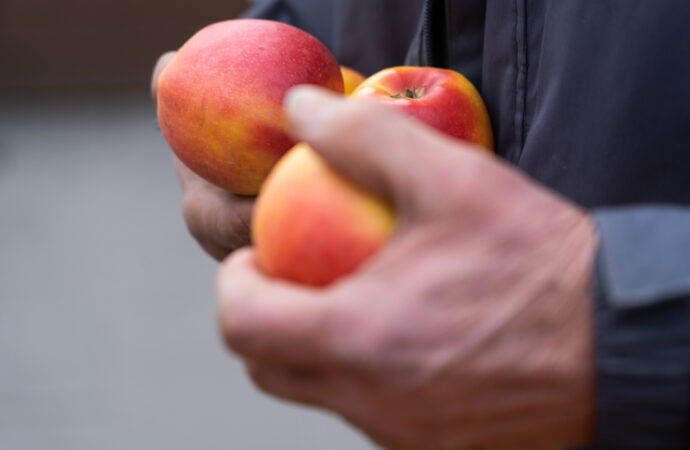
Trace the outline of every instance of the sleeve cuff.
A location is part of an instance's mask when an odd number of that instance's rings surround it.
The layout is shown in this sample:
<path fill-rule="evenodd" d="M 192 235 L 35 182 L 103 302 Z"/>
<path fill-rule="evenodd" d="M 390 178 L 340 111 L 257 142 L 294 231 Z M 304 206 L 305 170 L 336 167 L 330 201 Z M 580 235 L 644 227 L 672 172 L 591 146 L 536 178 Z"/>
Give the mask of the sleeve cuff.
<path fill-rule="evenodd" d="M 594 217 L 600 236 L 600 246 L 597 256 L 595 279 L 596 319 L 597 418 L 595 428 L 595 448 L 620 449 L 690 449 L 690 209 L 649 207 L 597 211 Z"/>

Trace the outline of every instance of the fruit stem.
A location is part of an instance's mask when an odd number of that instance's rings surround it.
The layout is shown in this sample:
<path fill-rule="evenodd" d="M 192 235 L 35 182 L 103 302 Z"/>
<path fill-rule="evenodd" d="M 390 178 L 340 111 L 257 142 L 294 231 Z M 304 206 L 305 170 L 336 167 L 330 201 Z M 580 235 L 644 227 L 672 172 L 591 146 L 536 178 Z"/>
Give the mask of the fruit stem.
<path fill-rule="evenodd" d="M 405 92 L 396 94 L 391 96 L 392 98 L 399 99 L 404 98 L 415 99 L 419 99 L 423 97 L 426 89 L 425 85 L 420 87 L 414 87 L 411 89 L 408 87 L 405 88 Z"/>

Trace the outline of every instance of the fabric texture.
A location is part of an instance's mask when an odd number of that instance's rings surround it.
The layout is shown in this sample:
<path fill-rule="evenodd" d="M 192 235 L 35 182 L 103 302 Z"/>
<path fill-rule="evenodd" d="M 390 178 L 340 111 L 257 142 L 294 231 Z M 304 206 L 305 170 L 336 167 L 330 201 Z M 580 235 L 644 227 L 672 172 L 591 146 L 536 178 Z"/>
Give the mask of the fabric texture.
<path fill-rule="evenodd" d="M 276 20 L 296 26 L 312 34 L 323 42 L 334 54 L 340 63 L 357 70 L 368 76 L 382 69 L 403 64 L 407 52 L 415 33 L 424 0 L 254 0 L 253 5 L 243 16 Z"/>
<path fill-rule="evenodd" d="M 596 430 L 596 448 L 634 449 L 690 449 L 690 210 L 667 206 L 608 209 L 594 212 L 594 217 L 601 236 L 601 243 L 597 257 L 596 310 L 596 356 L 598 403 L 598 420 Z"/>

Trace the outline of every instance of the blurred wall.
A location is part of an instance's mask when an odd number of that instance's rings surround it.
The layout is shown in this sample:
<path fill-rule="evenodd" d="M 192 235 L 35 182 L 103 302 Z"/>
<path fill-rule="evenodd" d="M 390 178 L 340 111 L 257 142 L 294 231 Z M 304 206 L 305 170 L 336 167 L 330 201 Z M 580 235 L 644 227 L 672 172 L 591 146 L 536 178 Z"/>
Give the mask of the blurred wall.
<path fill-rule="evenodd" d="M 146 84 L 158 55 L 167 50 L 177 48 L 198 29 L 209 23 L 235 17 L 248 7 L 248 0 L 0 0 L 0 89 L 5 90 L 32 88 L 69 88 L 89 86 L 109 87 Z"/>

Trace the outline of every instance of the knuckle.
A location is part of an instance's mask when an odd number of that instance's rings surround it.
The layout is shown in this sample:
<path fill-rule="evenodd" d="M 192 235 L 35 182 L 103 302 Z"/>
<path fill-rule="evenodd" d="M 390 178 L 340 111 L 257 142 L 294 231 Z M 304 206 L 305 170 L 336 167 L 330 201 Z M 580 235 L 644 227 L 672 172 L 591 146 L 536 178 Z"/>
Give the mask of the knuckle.
<path fill-rule="evenodd" d="M 363 350 L 366 340 L 366 323 L 361 312 L 355 307 L 345 302 L 338 302 L 339 304 L 323 317 L 323 338 L 322 343 L 328 352 L 334 356 L 334 359 L 346 366 L 354 367 L 360 365 L 366 357 Z"/>
<path fill-rule="evenodd" d="M 269 391 L 269 378 L 265 370 L 263 370 L 257 367 L 251 367 L 247 369 L 247 371 L 249 376 L 253 383 L 263 391 Z"/>
<path fill-rule="evenodd" d="M 254 385 L 264 392 L 271 394 L 275 394 L 276 390 L 274 384 L 274 377 L 270 369 L 265 368 L 258 365 L 249 365 L 246 370 L 249 377 Z"/>
<path fill-rule="evenodd" d="M 396 335 L 391 333 L 384 311 L 377 311 L 370 308 L 363 308 L 364 303 L 351 301 L 341 303 L 338 308 L 334 308 L 327 321 L 326 344 L 337 360 L 355 373 L 367 374 L 379 372 L 388 355 L 396 346 Z"/>
<path fill-rule="evenodd" d="M 250 218 L 244 216 L 243 211 L 229 204 L 227 209 L 217 211 L 214 220 L 213 225 L 218 232 L 219 239 L 224 246 L 233 251 L 250 244 L 251 240 L 250 222 Z"/>
<path fill-rule="evenodd" d="M 184 195 L 182 203 L 182 214 L 190 234 L 198 240 L 203 239 L 204 235 L 201 204 L 201 200 L 195 190 L 188 190 Z"/>
<path fill-rule="evenodd" d="M 386 320 L 378 320 L 370 329 L 366 337 L 368 344 L 369 359 L 371 360 L 371 366 L 378 372 L 385 371 L 398 366 L 397 362 L 401 353 L 401 341 Z"/>
<path fill-rule="evenodd" d="M 230 198 L 217 197 L 219 193 L 212 191 L 200 189 L 188 189 L 184 195 L 182 205 L 182 213 L 189 232 L 200 244 L 208 244 L 225 249 L 231 252 L 251 243 L 250 233 L 249 218 L 250 209 L 238 207 Z"/>
<path fill-rule="evenodd" d="M 412 356 L 417 352 L 413 350 L 409 332 L 409 323 L 396 323 L 395 319 L 389 316 L 383 316 L 371 321 L 360 338 L 362 343 L 360 350 L 365 356 L 366 363 L 365 368 L 377 374 L 388 374 L 392 373 L 409 374 L 414 368 L 415 362 Z"/>

